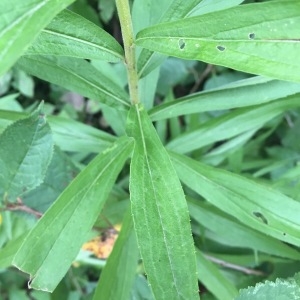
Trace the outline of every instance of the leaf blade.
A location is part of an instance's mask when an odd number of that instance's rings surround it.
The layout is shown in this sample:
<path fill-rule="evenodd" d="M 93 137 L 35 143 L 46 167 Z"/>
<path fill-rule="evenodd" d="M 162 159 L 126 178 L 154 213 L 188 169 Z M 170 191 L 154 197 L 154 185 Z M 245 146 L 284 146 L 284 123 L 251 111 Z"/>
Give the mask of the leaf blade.
<path fill-rule="evenodd" d="M 79 59 L 64 57 L 42 56 L 35 55 L 33 56 L 24 56 L 18 61 L 17 66 L 24 70 L 29 74 L 36 76 L 42 79 L 79 93 L 84 96 L 89 97 L 110 106 L 117 107 L 124 110 L 124 106 L 129 108 L 129 101 L 127 93 L 103 74 L 86 61 Z"/>
<path fill-rule="evenodd" d="M 243 108 L 230 112 L 207 122 L 197 129 L 179 136 L 170 142 L 167 146 L 170 150 L 180 153 L 187 153 L 212 143 L 230 138 L 242 133 L 253 130 L 257 130 L 262 127 L 265 123 L 289 109 L 294 108 L 299 106 L 298 95 L 291 96 L 278 101 L 247 108 Z"/>
<path fill-rule="evenodd" d="M 136 234 L 146 272 L 154 294 L 160 299 L 197 299 L 196 270 L 193 242 L 191 238 L 188 214 L 183 192 L 173 167 L 166 152 L 161 143 L 146 112 L 139 106 L 133 106 L 129 114 L 127 131 L 136 141 L 131 163 L 130 183 L 131 205 Z"/>
<path fill-rule="evenodd" d="M 25 272 L 30 274 L 31 280 L 29 285 L 33 288 L 48 291 L 53 291 L 68 269 L 73 260 L 76 256 L 86 237 L 86 235 L 93 225 L 96 220 L 114 182 L 125 161 L 132 150 L 133 140 L 124 137 L 120 139 L 110 148 L 98 155 L 74 180 L 64 191 L 35 226 L 26 238 L 24 242 L 15 256 L 13 262 L 14 266 Z"/>
<path fill-rule="evenodd" d="M 135 277 L 139 252 L 137 246 L 135 234 L 133 226 L 132 217 L 129 209 L 125 214 L 121 231 L 115 244 L 112 253 L 111 253 L 103 270 L 93 297 L 94 300 L 101 299 L 113 300 L 116 299 L 128 299 Z"/>
<path fill-rule="evenodd" d="M 136 44 L 145 48 L 165 54 L 185 59 L 194 59 L 235 69 L 240 71 L 262 75 L 284 80 L 300 82 L 300 75 L 294 71 L 300 64 L 298 57 L 298 53 L 300 45 L 297 29 L 300 25 L 300 18 L 298 14 L 300 3 L 296 1 L 277 1 L 264 3 L 242 5 L 229 9 L 207 14 L 202 16 L 189 18 L 180 21 L 162 24 L 145 29 L 137 34 Z M 272 51 L 275 47 L 277 52 Z"/>
<path fill-rule="evenodd" d="M 155 121 L 159 120 L 193 113 L 209 111 L 230 109 L 235 108 L 262 104 L 295 94 L 300 92 L 300 85 L 297 83 L 273 80 L 261 77 L 255 77 L 249 79 L 241 80 L 233 84 L 230 84 L 220 88 L 212 90 L 201 92 L 180 98 L 176 99 L 176 101 L 168 102 L 157 106 L 150 110 L 151 119 Z"/>
<path fill-rule="evenodd" d="M 2 201 L 14 202 L 20 195 L 37 187 L 43 180 L 52 157 L 53 149 L 53 141 L 50 127 L 46 120 L 45 116 L 41 111 L 41 106 L 27 118 L 19 120 L 7 127 L 0 137 L 0 167 L 1 171 L 0 180 L 0 197 Z"/>
<path fill-rule="evenodd" d="M 0 75 L 4 74 L 15 62 L 23 53 L 31 42 L 36 38 L 39 33 L 51 20 L 58 12 L 62 10 L 75 0 L 64 0 L 60 1 L 52 0 L 25 0 L 21 2 L 17 0 L 3 0 L 0 4 L 0 10 L 3 17 L 0 19 Z"/>
<path fill-rule="evenodd" d="M 121 46 L 114 38 L 101 28 L 97 26 L 93 23 L 71 11 L 66 9 L 57 15 L 46 28 L 42 30 L 38 37 L 25 53 L 25 55 L 49 55 L 68 56 L 89 59 L 100 59 L 112 62 L 117 62 L 123 59 L 124 52 Z"/>
<path fill-rule="evenodd" d="M 300 226 L 298 215 L 300 204 L 294 200 L 266 186 L 261 185 L 243 177 L 229 172 L 202 164 L 180 154 L 170 153 L 172 160 L 181 180 L 188 186 L 197 192 L 214 205 L 225 212 L 233 216 L 246 225 L 256 230 L 280 240 L 294 245 L 299 246 L 300 242 L 299 234 Z"/>

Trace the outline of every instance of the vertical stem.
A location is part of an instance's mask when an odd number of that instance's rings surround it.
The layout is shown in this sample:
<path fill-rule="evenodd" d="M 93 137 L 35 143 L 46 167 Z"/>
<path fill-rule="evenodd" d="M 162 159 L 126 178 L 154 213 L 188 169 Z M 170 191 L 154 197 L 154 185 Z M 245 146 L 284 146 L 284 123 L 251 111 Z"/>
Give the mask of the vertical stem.
<path fill-rule="evenodd" d="M 129 4 L 129 0 L 116 0 L 116 4 L 120 22 L 124 45 L 125 55 L 125 60 L 127 68 L 129 91 L 132 104 L 139 104 L 138 87 L 138 75 L 136 70 L 135 55 L 134 35 L 133 32 L 132 23 Z"/>

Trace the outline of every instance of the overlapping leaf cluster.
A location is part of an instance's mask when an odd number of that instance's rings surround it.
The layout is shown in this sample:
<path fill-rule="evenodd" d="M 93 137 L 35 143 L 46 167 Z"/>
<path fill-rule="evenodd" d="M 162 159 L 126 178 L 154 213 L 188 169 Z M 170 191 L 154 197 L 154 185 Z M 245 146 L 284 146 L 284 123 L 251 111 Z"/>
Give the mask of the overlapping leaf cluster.
<path fill-rule="evenodd" d="M 93 100 L 98 104 L 115 134 L 111 134 L 70 119 L 52 115 L 46 117 L 42 105 L 28 113 L 17 106 L 16 101 L 9 99 L 18 109 L 4 104 L 8 98 L 0 98 L 0 201 L 3 218 L 0 233 L 0 269 L 12 265 L 30 275 L 29 288 L 60 294 L 63 280 L 74 260 L 81 261 L 80 247 L 93 233 L 93 228 L 101 225 L 100 213 L 114 223 L 122 221 L 122 228 L 113 251 L 100 275 L 92 299 L 198 299 L 204 287 L 217 299 L 232 299 L 238 295 L 238 289 L 253 285 L 268 276 L 271 280 L 289 270 L 287 276 L 299 270 L 300 225 L 299 216 L 299 147 L 295 142 L 299 125 L 299 53 L 300 3 L 294 0 L 244 4 L 240 1 L 172 0 L 156 1 L 135 0 L 132 7 L 133 45 L 136 55 L 132 62 L 117 40 L 99 26 L 67 8 L 74 1 L 38 0 L 3 0 L 0 5 L 0 74 L 5 75 L 12 68 L 59 86 Z M 177 83 L 175 68 L 170 80 L 162 75 L 166 66 L 200 66 L 195 60 L 244 72 L 243 79 L 178 97 L 171 90 Z M 132 84 L 138 88 L 139 103 L 135 103 L 127 91 L 125 78 L 120 74 L 131 66 L 139 82 L 132 82 L 128 71 L 129 92 Z M 272 291 L 268 282 L 262 289 L 264 295 L 285 294 L 290 287 L 298 292 L 298 286 L 294 282 L 285 288 L 281 281 L 277 281 Z M 274 138 L 275 131 L 282 145 L 264 148 L 269 137 Z M 255 293 L 251 290 L 241 292 L 237 299 L 247 299 Z M 122 9 L 128 0 L 117 0 L 118 14 L 122 15 Z M 29 221 L 24 214 L 35 215 L 39 222 Z M 99 262 L 85 259 L 83 265 L 91 264 L 99 266 Z M 268 264 L 275 268 L 274 272 L 268 270 Z M 8 211 L 23 210 L 22 214 Z M 153 101 L 157 95 L 161 103 Z M 291 128 L 284 126 L 286 119 Z"/>

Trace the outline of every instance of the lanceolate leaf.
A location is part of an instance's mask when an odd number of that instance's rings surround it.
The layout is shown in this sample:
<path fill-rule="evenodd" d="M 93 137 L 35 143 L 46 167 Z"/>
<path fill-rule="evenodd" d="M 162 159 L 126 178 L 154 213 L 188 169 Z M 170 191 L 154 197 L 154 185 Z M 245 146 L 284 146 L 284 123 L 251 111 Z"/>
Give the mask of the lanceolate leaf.
<path fill-rule="evenodd" d="M 211 203 L 220 209 L 233 216 L 246 225 L 266 234 L 288 243 L 298 246 L 300 245 L 300 239 L 299 235 L 300 229 L 300 221 L 299 217 L 300 203 L 282 194 L 277 191 L 240 176 L 224 170 L 213 168 L 195 161 L 182 155 L 171 153 L 171 156 L 180 178 L 186 185 L 198 193 Z"/>
<path fill-rule="evenodd" d="M 15 257 L 13 263 L 19 269 L 30 274 L 30 287 L 37 289 L 48 291 L 53 291 L 59 282 L 65 274 L 76 256 L 87 235 L 97 218 L 122 166 L 128 157 L 132 150 L 133 140 L 125 137 L 118 140 L 113 146 L 97 156 L 74 180 L 64 191 L 40 220 L 26 238 Z"/>
<path fill-rule="evenodd" d="M 50 82 L 61 86 L 65 88 L 79 93 L 82 95 L 104 103 L 104 104 L 125 109 L 124 106 L 129 106 L 128 94 L 85 60 L 65 57 L 43 56 L 36 55 L 34 56 L 24 56 L 18 61 L 17 65 L 28 73 Z"/>
<path fill-rule="evenodd" d="M 300 73 L 294 71 L 300 67 L 299 53 L 300 45 L 299 37 L 300 17 L 299 13 L 300 7 L 300 1 L 289 0 L 291 1 L 275 1 L 237 6 L 233 8 L 169 23 L 160 24 L 143 30 L 137 35 L 136 44 L 150 50 L 185 59 L 195 59 L 210 63 L 224 66 L 251 73 L 263 75 L 279 79 L 295 81 L 300 81 Z"/>
<path fill-rule="evenodd" d="M 100 59 L 112 62 L 117 62 L 123 59 L 123 49 L 117 41 L 104 30 L 93 23 L 78 15 L 68 10 L 64 10 L 54 18 L 50 24 L 40 33 L 38 37 L 26 52 L 25 55 L 48 55 L 69 56 L 88 59 Z"/>
<path fill-rule="evenodd" d="M 135 138 L 135 146 L 130 169 L 130 192 L 132 213 L 139 247 L 147 276 L 155 297 L 159 299 L 198 299 L 195 257 L 186 201 L 178 178 L 167 153 L 160 141 L 154 128 L 145 110 L 140 106 L 133 106 L 129 113 L 127 130 L 129 135 Z"/>
<path fill-rule="evenodd" d="M 217 89 L 201 92 L 183 97 L 157 106 L 150 111 L 151 120 L 158 120 L 175 117 L 181 115 L 185 115 L 199 112 L 210 111 L 223 110 L 247 106 L 257 105 L 265 103 L 291 95 L 300 92 L 300 84 L 292 82 L 288 82 L 268 79 L 263 77 L 254 77 L 236 82 Z"/>
<path fill-rule="evenodd" d="M 210 239 L 212 239 L 223 245 L 226 245 L 232 247 L 247 248 L 277 256 L 296 260 L 300 260 L 300 253 L 296 250 L 276 239 L 254 230 L 230 218 L 230 217 L 214 207 L 209 203 L 189 198 L 188 201 L 189 209 L 191 217 L 205 228 L 206 228 L 205 236 Z"/>
<path fill-rule="evenodd" d="M 31 190 L 41 184 L 43 180 L 52 157 L 53 147 L 53 140 L 49 124 L 46 121 L 45 115 L 41 111 L 41 106 L 32 115 L 27 118 L 19 120 L 7 127 L 0 137 L 0 201 L 4 201 L 15 202 L 20 195 Z"/>
<path fill-rule="evenodd" d="M 300 107 L 299 96 L 295 95 L 275 102 L 249 108 L 242 108 L 211 120 L 200 126 L 199 129 L 190 132 L 177 137 L 168 144 L 168 148 L 174 151 L 182 153 L 187 153 L 199 148 L 215 142 L 227 139 L 248 131 L 256 130 L 263 126 L 266 122 L 270 120 L 291 108 Z"/>
<path fill-rule="evenodd" d="M 183 18 L 187 16 L 187 14 L 202 0 L 188 0 L 184 1 L 180 0 L 175 0 L 171 1 L 167 4 L 165 0 L 165 4 L 162 6 L 160 1 L 151 1 L 150 5 L 152 5 L 151 8 L 156 13 L 152 13 L 151 16 L 152 17 L 149 25 L 153 25 L 158 22 L 167 22 Z M 166 57 L 145 49 L 143 49 L 138 59 L 137 65 L 138 71 L 140 77 L 144 77 L 159 65 Z"/>
<path fill-rule="evenodd" d="M 1 16 L 0 21 L 0 75 L 4 74 L 23 53 L 31 42 L 36 38 L 39 33 L 51 20 L 54 16 L 74 1 L 75 0 L 21 0 L 23 1 L 15 0 L 1 0 L 0 5 Z"/>
<path fill-rule="evenodd" d="M 136 273 L 138 257 L 139 253 L 136 241 L 136 238 L 133 226 L 132 217 L 129 209 L 126 213 L 122 225 L 122 229 L 114 246 L 113 251 L 110 255 L 104 269 L 101 273 L 100 279 L 96 290 L 93 299 L 97 300 L 100 299 L 112 300 L 119 299 L 129 299 L 130 294 L 134 281 Z"/>

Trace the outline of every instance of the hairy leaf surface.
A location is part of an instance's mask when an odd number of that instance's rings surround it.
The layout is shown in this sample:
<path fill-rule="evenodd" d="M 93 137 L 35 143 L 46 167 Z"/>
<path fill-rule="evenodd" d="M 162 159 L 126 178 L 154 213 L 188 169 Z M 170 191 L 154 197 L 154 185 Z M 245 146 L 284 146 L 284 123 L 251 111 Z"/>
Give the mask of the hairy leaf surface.
<path fill-rule="evenodd" d="M 127 131 L 129 136 L 135 137 L 135 146 L 130 169 L 130 187 L 131 207 L 137 239 L 147 276 L 155 297 L 159 299 L 198 299 L 197 292 L 197 282 L 195 256 L 186 201 L 178 178 L 167 153 L 160 141 L 154 128 L 146 112 L 142 107 L 137 105 L 132 107 L 129 114 Z"/>
<path fill-rule="evenodd" d="M 53 140 L 51 130 L 49 125 L 46 121 L 46 117 L 41 111 L 41 106 L 27 118 L 19 120 L 7 127 L 0 137 L 0 201 L 16 202 L 19 196 L 33 189 L 42 183 L 52 157 L 53 147 Z"/>

